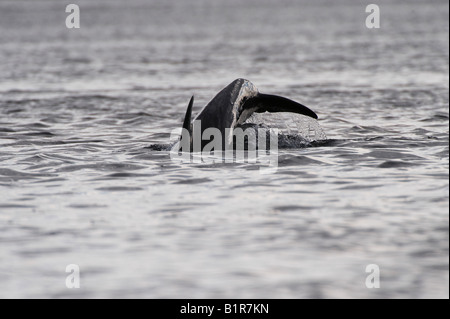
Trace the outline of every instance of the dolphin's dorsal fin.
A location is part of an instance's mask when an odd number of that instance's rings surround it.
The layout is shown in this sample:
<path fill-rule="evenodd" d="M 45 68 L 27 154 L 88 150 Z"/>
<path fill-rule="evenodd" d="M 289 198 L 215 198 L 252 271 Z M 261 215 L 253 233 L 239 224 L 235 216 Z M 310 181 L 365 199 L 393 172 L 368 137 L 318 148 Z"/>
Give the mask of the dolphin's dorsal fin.
<path fill-rule="evenodd" d="M 183 124 L 183 128 L 187 129 L 190 134 L 191 132 L 191 117 L 193 104 L 194 100 L 194 96 L 192 96 L 188 105 L 188 107 L 185 116 Z"/>

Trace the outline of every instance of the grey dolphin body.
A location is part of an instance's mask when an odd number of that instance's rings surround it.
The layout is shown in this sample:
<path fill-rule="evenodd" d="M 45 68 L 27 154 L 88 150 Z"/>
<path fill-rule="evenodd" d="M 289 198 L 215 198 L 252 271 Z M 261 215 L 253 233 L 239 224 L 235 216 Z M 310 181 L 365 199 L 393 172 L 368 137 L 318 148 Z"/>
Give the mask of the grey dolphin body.
<path fill-rule="evenodd" d="M 317 119 L 317 115 L 311 110 L 305 106 L 289 99 L 279 96 L 259 93 L 258 89 L 249 81 L 244 79 L 237 79 L 219 92 L 199 113 L 192 123 L 191 118 L 194 96 L 192 96 L 187 109 L 182 128 L 189 132 L 191 149 L 192 150 L 194 124 L 201 124 L 201 128 L 198 132 L 202 135 L 205 130 L 209 128 L 216 128 L 221 132 L 223 149 L 227 143 L 232 143 L 232 130 L 243 125 L 246 120 L 255 112 L 259 113 L 268 112 L 290 112 L 305 115 Z M 201 141 L 202 148 L 210 141 L 206 140 Z"/>

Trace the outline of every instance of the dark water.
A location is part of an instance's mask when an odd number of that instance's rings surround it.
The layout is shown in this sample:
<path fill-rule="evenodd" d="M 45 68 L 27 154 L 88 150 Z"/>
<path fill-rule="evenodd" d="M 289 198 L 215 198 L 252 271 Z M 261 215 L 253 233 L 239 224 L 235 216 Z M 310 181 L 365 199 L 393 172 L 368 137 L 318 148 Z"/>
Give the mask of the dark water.
<path fill-rule="evenodd" d="M 358 1 L 179 1 L 78 1 L 81 11 L 81 29 L 66 29 L 65 1 L 0 1 L 0 297 L 117 297 L 162 298 L 170 297 L 327 298 L 416 298 L 449 296 L 449 97 L 448 2 L 432 1 L 380 1 L 381 29 L 365 28 L 365 3 Z M 257 165 L 243 163 L 229 164 L 184 164 L 171 160 L 168 152 L 149 150 L 148 145 L 168 142 L 171 130 L 180 126 L 190 95 L 196 94 L 195 114 L 223 87 L 239 76 L 249 79 L 263 92 L 282 95 L 304 103 L 319 114 L 319 122 L 330 142 L 302 149 L 281 149 L 275 174 L 261 174 Z M 367 264 L 378 264 L 381 272 L 381 289 L 368 289 L 365 285 Z M 65 269 L 68 264 L 80 265 L 81 289 L 67 289 Z"/>

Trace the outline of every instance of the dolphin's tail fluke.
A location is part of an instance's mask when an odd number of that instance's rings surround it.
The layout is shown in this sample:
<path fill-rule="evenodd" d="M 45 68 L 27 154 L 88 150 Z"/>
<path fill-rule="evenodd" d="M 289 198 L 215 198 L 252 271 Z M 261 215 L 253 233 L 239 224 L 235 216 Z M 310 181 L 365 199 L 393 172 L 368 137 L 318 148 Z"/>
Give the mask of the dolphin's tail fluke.
<path fill-rule="evenodd" d="M 275 95 L 263 94 L 259 93 L 258 95 L 248 100 L 245 104 L 249 103 L 248 107 L 252 107 L 256 106 L 255 112 L 259 113 L 268 112 L 289 112 L 301 114 L 318 120 L 317 114 L 307 107 L 290 99 Z M 247 108 L 247 105 L 244 105 L 244 108 Z"/>

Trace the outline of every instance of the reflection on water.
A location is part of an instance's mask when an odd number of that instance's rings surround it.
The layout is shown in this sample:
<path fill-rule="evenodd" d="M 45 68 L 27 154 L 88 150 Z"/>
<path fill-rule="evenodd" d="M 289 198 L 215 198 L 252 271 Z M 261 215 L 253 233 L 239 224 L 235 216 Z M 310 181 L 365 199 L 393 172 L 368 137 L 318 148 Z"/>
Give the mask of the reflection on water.
<path fill-rule="evenodd" d="M 355 3 L 255 1 L 145 1 L 135 0 L 124 3 L 114 1 L 80 2 L 82 29 L 69 31 L 64 27 L 65 5 L 50 1 L 7 1 L 0 3 L 0 264 L 0 297 L 239 297 L 260 298 L 361 297 L 448 297 L 449 190 L 448 103 L 448 3 L 379 3 L 382 13 L 380 30 L 364 28 L 365 8 Z M 276 174 L 261 175 L 257 165 L 245 163 L 183 163 L 172 161 L 168 152 L 152 149 L 149 145 L 168 143 L 172 129 L 180 127 L 190 95 L 196 94 L 195 114 L 223 87 L 239 76 L 250 79 L 260 90 L 298 100 L 317 112 L 328 142 L 309 147 L 280 149 Z M 380 265 L 382 289 L 366 289 L 367 264 Z M 81 289 L 66 289 L 66 265 L 80 265 Z"/>

